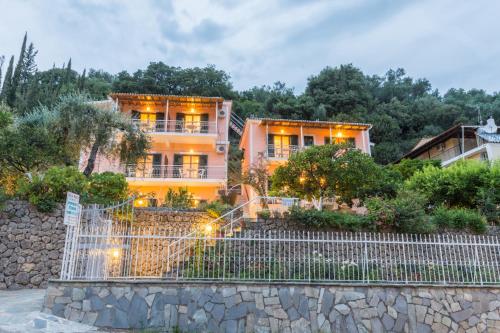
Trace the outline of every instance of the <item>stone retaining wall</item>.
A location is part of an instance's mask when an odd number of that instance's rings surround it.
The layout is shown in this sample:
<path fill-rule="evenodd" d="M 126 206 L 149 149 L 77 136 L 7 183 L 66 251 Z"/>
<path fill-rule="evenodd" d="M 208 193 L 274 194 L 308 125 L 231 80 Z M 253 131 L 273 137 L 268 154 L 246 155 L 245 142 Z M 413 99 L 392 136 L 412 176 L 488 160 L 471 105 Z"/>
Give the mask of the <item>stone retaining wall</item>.
<path fill-rule="evenodd" d="M 157 328 L 161 331 L 176 327 L 185 332 L 386 332 L 500 332 L 500 288 L 407 287 L 390 287 L 368 286 L 359 287 L 331 286 L 224 284 L 191 284 L 148 282 L 135 283 L 113 282 L 61 282 L 53 281 L 48 288 L 43 311 L 72 320 L 101 327 L 126 328 Z"/>
<path fill-rule="evenodd" d="M 52 213 L 41 213 L 36 208 L 25 201 L 17 200 L 6 201 L 4 208 L 0 210 L 0 289 L 10 289 L 46 287 L 49 279 L 57 279 L 60 273 L 62 257 L 63 257 L 66 228 L 63 222 L 63 206 L 59 205 Z M 159 234 L 175 233 L 180 234 L 204 227 L 212 219 L 206 212 L 192 212 L 174 211 L 158 208 L 156 209 L 135 209 L 134 225 L 139 227 L 144 232 L 149 232 L 149 229 Z M 155 250 L 150 247 L 138 247 L 138 255 L 149 256 L 149 251 Z M 147 276 L 148 271 L 140 263 L 137 269 Z M 164 246 L 169 245 L 156 242 L 153 246 Z M 148 266 L 148 270 L 154 269 Z"/>
<path fill-rule="evenodd" d="M 48 214 L 39 212 L 26 201 L 6 201 L 4 208 L 0 212 L 0 289 L 12 289 L 46 287 L 48 280 L 59 276 L 64 245 L 66 228 L 63 224 L 63 213 L 62 206 L 58 206 L 52 213 Z"/>

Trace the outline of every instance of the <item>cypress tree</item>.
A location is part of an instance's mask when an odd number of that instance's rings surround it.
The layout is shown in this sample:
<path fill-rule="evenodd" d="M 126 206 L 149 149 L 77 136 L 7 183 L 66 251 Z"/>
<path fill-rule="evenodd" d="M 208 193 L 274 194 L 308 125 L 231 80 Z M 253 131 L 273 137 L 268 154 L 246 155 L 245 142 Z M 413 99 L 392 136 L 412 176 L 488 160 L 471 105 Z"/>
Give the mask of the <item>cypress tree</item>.
<path fill-rule="evenodd" d="M 81 76 L 80 76 L 78 84 L 78 89 L 79 91 L 83 91 L 85 86 L 86 73 L 86 69 L 84 67 L 84 69 Z"/>
<path fill-rule="evenodd" d="M 14 56 L 11 56 L 7 69 L 0 96 L 0 100 L 4 101 L 8 103 L 8 97 L 12 88 L 12 78 L 13 70 Z"/>
<path fill-rule="evenodd" d="M 64 79 L 64 83 L 68 85 L 70 83 L 71 77 L 71 71 L 72 73 L 71 64 L 71 58 L 70 58 L 67 65 Z"/>
<path fill-rule="evenodd" d="M 10 89 L 8 97 L 7 97 L 9 105 L 13 106 L 16 96 L 16 92 L 20 82 L 21 78 L 22 70 L 23 72 L 26 51 L 27 33 L 27 31 L 24 36 L 24 37 L 18 61 L 12 77 L 12 88 Z"/>
<path fill-rule="evenodd" d="M 3 65 L 5 58 L 4 56 L 0 56 L 0 86 L 2 82 L 2 71 Z M 1 89 L 0 92 L 1 94 Z"/>

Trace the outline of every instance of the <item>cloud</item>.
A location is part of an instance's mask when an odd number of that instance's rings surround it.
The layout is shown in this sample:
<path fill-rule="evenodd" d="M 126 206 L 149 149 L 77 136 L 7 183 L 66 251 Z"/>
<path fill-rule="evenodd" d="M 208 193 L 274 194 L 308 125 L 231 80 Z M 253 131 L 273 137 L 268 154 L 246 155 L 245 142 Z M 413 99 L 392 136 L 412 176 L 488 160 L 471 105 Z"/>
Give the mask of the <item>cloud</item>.
<path fill-rule="evenodd" d="M 39 50 L 38 63 L 41 69 L 50 68 L 54 62 L 59 65 L 72 57 L 74 69 L 82 70 L 86 67 L 100 68 L 115 73 L 123 69 L 133 72 L 153 61 L 162 61 L 173 66 L 203 66 L 210 63 L 229 72 L 237 89 L 247 89 L 254 85 L 271 84 L 277 80 L 284 81 L 298 92 L 303 90 L 310 75 L 316 74 L 327 65 L 334 66 L 344 63 L 352 63 L 368 74 L 383 74 L 390 68 L 404 67 L 412 77 L 427 77 L 434 86 L 443 91 L 451 87 L 483 88 L 489 91 L 498 91 L 500 45 L 496 41 L 500 23 L 496 16 L 500 9 L 500 3 L 483 0 L 472 2 L 458 2 L 450 0 L 395 1 L 383 0 L 257 0 L 247 1 L 225 0 L 190 0 L 176 1 L 154 0 L 86 0 L 18 1 L 0 0 L 0 54 L 17 56 L 24 31 Z"/>

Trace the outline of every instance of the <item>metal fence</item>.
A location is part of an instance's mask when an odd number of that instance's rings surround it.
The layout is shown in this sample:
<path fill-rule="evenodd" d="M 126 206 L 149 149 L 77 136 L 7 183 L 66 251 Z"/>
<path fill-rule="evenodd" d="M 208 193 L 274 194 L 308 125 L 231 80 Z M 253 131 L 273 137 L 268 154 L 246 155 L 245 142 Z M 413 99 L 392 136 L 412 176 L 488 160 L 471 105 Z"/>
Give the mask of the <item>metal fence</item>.
<path fill-rule="evenodd" d="M 238 218 L 238 224 L 224 225 L 208 224 L 207 228 L 186 234 L 170 234 L 160 226 L 150 227 L 136 227 L 127 223 L 115 224 L 92 224 L 90 220 L 82 224 L 71 246 L 74 250 L 69 273 L 62 276 L 64 280 L 159 279 L 181 281 L 295 282 L 312 283 L 346 283 L 400 285 L 444 284 L 449 285 L 500 285 L 500 244 L 499 237 L 463 235 L 421 235 L 279 231 L 264 232 L 244 230 L 245 219 Z"/>

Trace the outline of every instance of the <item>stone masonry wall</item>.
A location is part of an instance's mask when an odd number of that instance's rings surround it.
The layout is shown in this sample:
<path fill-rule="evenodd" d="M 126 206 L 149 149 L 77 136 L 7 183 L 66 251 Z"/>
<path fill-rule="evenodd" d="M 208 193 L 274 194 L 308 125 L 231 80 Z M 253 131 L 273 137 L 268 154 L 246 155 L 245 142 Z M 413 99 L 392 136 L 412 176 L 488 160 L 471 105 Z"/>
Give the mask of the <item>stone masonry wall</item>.
<path fill-rule="evenodd" d="M 0 289 L 39 288 L 46 287 L 49 279 L 55 279 L 59 277 L 65 242 L 66 228 L 63 222 L 64 207 L 60 205 L 51 213 L 42 213 L 26 201 L 12 200 L 6 202 L 4 207 L 0 211 Z M 162 234 L 176 233 L 182 234 L 202 227 L 213 219 L 204 212 L 182 212 L 163 209 L 135 209 L 134 224 L 144 232 L 154 231 L 155 233 Z M 169 244 L 158 242 L 152 242 L 135 247 L 144 258 L 150 257 L 151 251 L 157 251 L 156 246 L 164 247 Z M 142 275 L 146 275 L 155 269 L 148 260 L 148 268 L 136 267 Z M 142 261 L 137 265 L 143 265 Z M 155 265 L 160 266 L 161 262 Z"/>
<path fill-rule="evenodd" d="M 66 228 L 63 224 L 63 209 L 60 205 L 50 214 L 41 213 L 26 201 L 6 201 L 4 208 L 0 212 L 0 289 L 12 289 L 46 287 L 49 279 L 58 278 L 62 260 Z"/>
<path fill-rule="evenodd" d="M 500 332 L 500 288 L 410 287 L 348 286 L 261 285 L 239 284 L 191 284 L 147 282 L 143 283 L 103 282 L 54 282 L 50 283 L 45 300 L 44 311 L 68 319 L 101 327 L 126 328 L 155 328 L 159 331 L 168 331 L 175 327 L 184 332 L 392 332 Z"/>

